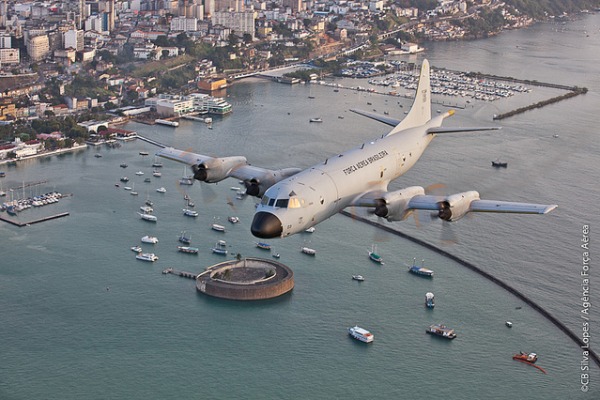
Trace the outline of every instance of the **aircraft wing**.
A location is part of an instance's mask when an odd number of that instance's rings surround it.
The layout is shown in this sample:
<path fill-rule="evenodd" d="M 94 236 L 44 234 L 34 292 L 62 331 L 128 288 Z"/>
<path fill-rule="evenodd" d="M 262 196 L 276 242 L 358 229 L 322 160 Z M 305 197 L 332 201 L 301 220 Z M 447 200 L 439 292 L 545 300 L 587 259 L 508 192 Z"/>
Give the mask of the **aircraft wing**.
<path fill-rule="evenodd" d="M 350 109 L 350 111 L 351 111 L 358 114 L 378 121 L 394 127 L 398 125 L 402 121 L 388 116 L 370 112 L 357 109 Z"/>
<path fill-rule="evenodd" d="M 539 214 L 546 214 L 557 208 L 557 205 L 545 205 L 529 203 L 510 202 L 506 201 L 482 200 L 478 200 L 471 202 L 470 212 L 484 212 L 507 213 Z"/>

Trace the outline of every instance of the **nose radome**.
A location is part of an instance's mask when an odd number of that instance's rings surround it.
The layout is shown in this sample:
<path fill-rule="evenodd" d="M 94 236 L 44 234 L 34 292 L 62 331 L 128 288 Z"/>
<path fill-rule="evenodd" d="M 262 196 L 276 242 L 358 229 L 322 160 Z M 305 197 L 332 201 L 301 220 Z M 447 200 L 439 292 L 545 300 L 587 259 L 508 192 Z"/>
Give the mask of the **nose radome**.
<path fill-rule="evenodd" d="M 279 218 L 273 214 L 268 212 L 260 211 L 255 214 L 253 220 L 251 227 L 251 231 L 254 236 L 260 238 L 264 238 L 264 239 L 280 237 L 282 233 L 283 229 L 282 224 Z"/>

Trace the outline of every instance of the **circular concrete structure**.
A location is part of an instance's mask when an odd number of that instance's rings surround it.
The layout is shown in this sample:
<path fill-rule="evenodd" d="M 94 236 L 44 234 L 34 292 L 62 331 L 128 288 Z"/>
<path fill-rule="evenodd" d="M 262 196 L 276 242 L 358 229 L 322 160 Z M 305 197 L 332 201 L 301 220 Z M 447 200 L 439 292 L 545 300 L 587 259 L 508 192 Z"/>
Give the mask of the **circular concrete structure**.
<path fill-rule="evenodd" d="M 274 298 L 291 291 L 294 286 L 293 271 L 285 265 L 274 260 L 259 258 L 247 258 L 239 260 L 230 260 L 208 267 L 205 272 L 198 275 L 196 279 L 196 287 L 199 292 L 215 297 L 234 300 L 260 300 Z"/>

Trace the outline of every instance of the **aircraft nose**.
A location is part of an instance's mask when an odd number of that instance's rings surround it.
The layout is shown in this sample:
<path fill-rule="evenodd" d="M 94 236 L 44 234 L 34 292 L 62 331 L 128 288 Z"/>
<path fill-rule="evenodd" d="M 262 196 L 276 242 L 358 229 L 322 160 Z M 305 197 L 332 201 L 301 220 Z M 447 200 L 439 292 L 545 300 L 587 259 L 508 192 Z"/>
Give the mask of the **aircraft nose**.
<path fill-rule="evenodd" d="M 253 220 L 251 227 L 251 231 L 254 236 L 260 238 L 264 238 L 264 239 L 280 237 L 282 233 L 283 229 L 282 223 L 278 217 L 273 214 L 268 212 L 260 211 L 255 214 Z"/>

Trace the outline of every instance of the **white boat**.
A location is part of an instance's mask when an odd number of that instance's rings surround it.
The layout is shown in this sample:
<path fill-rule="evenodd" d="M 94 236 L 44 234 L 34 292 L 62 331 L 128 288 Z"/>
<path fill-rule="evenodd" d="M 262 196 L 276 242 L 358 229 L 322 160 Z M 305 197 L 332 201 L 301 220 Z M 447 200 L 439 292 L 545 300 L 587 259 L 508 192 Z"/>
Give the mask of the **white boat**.
<path fill-rule="evenodd" d="M 158 260 L 158 256 L 157 256 L 153 253 L 141 253 L 136 255 L 136 259 L 140 260 L 145 261 L 153 262 Z"/>
<path fill-rule="evenodd" d="M 143 213 L 138 213 L 142 219 L 148 221 L 153 222 L 157 222 L 157 218 L 155 215 Z"/>
<path fill-rule="evenodd" d="M 212 249 L 212 252 L 216 254 L 223 255 L 227 255 L 227 251 L 225 247 L 226 245 L 225 241 L 219 240 Z"/>
<path fill-rule="evenodd" d="M 354 280 L 360 281 L 364 281 L 364 277 L 361 275 L 353 275 L 352 278 Z"/>
<path fill-rule="evenodd" d="M 144 172 L 140 171 L 137 171 L 135 174 L 139 176 L 144 175 Z"/>
<path fill-rule="evenodd" d="M 311 233 L 315 232 L 316 228 L 314 227 L 309 227 L 311 228 L 307 228 L 305 231 L 305 232 L 310 233 Z"/>
<path fill-rule="evenodd" d="M 199 250 L 199 249 L 195 247 L 183 246 L 179 246 L 177 247 L 180 252 L 191 254 L 198 254 Z"/>
<path fill-rule="evenodd" d="M 368 343 L 372 342 L 374 340 L 374 336 L 372 333 L 365 329 L 357 326 L 352 327 L 348 328 L 348 332 L 351 337 L 358 340 L 363 342 Z"/>
<path fill-rule="evenodd" d="M 158 124 L 174 127 L 178 127 L 179 126 L 179 122 L 162 119 L 155 119 L 155 123 Z"/>
<path fill-rule="evenodd" d="M 239 222 L 240 221 L 238 217 L 234 216 L 229 216 L 228 219 L 228 221 L 234 224 Z"/>
<path fill-rule="evenodd" d="M 156 189 L 157 192 L 162 193 L 166 193 L 166 189 L 163 187 L 159 187 L 161 188 Z"/>
<path fill-rule="evenodd" d="M 140 253 L 142 252 L 142 247 L 140 246 L 132 246 L 130 249 L 134 252 L 139 254 Z"/>
<path fill-rule="evenodd" d="M 212 229 L 219 232 L 225 232 L 225 227 L 221 225 L 217 224 L 212 224 L 211 229 Z"/>
<path fill-rule="evenodd" d="M 197 211 L 189 209 L 183 209 L 183 214 L 186 216 L 193 217 L 197 217 L 199 215 Z"/>
<path fill-rule="evenodd" d="M 319 123 L 323 122 L 322 118 L 318 117 L 314 117 L 316 118 L 310 118 L 310 120 L 308 121 L 315 123 Z"/>
<path fill-rule="evenodd" d="M 154 244 L 158 243 L 158 238 L 153 236 L 149 236 L 147 235 L 143 237 L 142 236 L 141 241 L 144 243 L 149 243 Z"/>
<path fill-rule="evenodd" d="M 427 292 L 425 296 L 425 304 L 427 308 L 434 308 L 435 304 L 434 299 L 434 294 L 430 292 Z"/>
<path fill-rule="evenodd" d="M 158 171 L 154 170 L 152 174 L 153 174 L 154 177 L 161 177 L 162 173 Z"/>
<path fill-rule="evenodd" d="M 313 257 L 316 253 L 316 250 L 315 250 L 311 248 L 306 247 L 302 247 L 301 250 L 301 252 L 309 255 L 313 255 Z"/>
<path fill-rule="evenodd" d="M 149 206 L 145 205 L 143 206 L 141 206 L 140 209 L 144 214 L 151 214 L 153 212 L 153 208 Z"/>

